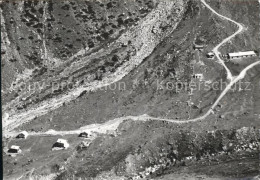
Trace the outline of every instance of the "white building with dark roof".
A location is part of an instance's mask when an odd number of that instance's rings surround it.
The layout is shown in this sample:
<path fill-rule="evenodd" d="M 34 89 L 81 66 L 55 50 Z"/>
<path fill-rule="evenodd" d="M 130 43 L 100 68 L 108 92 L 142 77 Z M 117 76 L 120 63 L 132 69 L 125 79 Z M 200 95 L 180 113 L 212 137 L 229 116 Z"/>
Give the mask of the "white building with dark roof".
<path fill-rule="evenodd" d="M 208 52 L 210 53 L 207 53 L 206 57 L 207 55 L 207 58 L 211 59 L 214 58 L 215 54 L 212 52 Z"/>
<path fill-rule="evenodd" d="M 81 132 L 79 135 L 79 137 L 88 138 L 89 137 L 89 133 L 85 132 Z"/>
<path fill-rule="evenodd" d="M 60 150 L 67 149 L 69 146 L 69 144 L 67 140 L 63 139 L 59 139 L 53 144 L 52 149 L 53 150 Z"/>
<path fill-rule="evenodd" d="M 257 56 L 256 52 L 254 51 L 246 51 L 244 52 L 240 52 L 228 53 L 228 58 L 231 59 L 239 58 L 248 57 L 252 57 Z"/>
<path fill-rule="evenodd" d="M 26 139 L 28 136 L 29 135 L 28 132 L 24 131 L 23 131 L 17 135 L 16 138 L 21 139 Z"/>
<path fill-rule="evenodd" d="M 20 146 L 13 145 L 9 148 L 8 153 L 13 154 L 18 154 L 22 152 L 20 148 Z"/>
<path fill-rule="evenodd" d="M 200 45 L 194 44 L 193 46 L 194 50 L 203 50 L 204 49 L 204 45 Z"/>

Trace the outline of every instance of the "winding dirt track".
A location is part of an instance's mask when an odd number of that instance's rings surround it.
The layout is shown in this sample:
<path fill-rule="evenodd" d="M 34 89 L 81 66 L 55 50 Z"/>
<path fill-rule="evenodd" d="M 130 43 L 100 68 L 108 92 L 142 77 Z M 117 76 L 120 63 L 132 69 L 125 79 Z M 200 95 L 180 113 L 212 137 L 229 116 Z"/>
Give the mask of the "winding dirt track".
<path fill-rule="evenodd" d="M 203 120 L 211 114 L 220 101 L 222 99 L 235 83 L 244 78 L 248 70 L 249 70 L 257 65 L 260 65 L 260 61 L 253 63 L 242 70 L 238 76 L 233 76 L 229 69 L 227 67 L 222 59 L 220 58 L 219 54 L 219 48 L 229 41 L 237 35 L 242 32 L 244 28 L 243 25 L 229 18 L 218 13 L 205 2 L 205 0 L 201 0 L 205 7 L 209 9 L 213 13 L 221 18 L 231 22 L 237 25 L 238 26 L 238 30 L 234 33 L 220 42 L 213 50 L 214 53 L 217 58 L 218 62 L 224 67 L 227 73 L 227 79 L 231 81 L 230 82 L 220 95 L 218 98 L 211 107 L 204 115 L 197 118 L 186 120 L 181 120 L 167 119 L 152 117 L 147 115 L 137 116 L 129 116 L 117 118 L 109 121 L 103 124 L 94 124 L 83 127 L 77 130 L 69 131 L 58 131 L 50 130 L 46 132 L 34 133 L 29 134 L 38 136 L 37 135 L 41 136 L 56 135 L 77 134 L 83 131 L 90 132 L 92 131 L 101 133 L 105 133 L 108 131 L 117 129 L 120 123 L 121 123 L 125 120 L 144 121 L 152 120 L 163 121 L 180 124 L 188 123 Z M 8 134 L 12 136 L 15 133 L 9 132 Z"/>
<path fill-rule="evenodd" d="M 243 25 L 227 17 L 222 15 L 217 12 L 204 1 L 206 0 L 201 0 L 201 1 L 205 6 L 206 7 L 215 14 L 221 18 L 231 22 L 237 25 L 238 26 L 238 30 L 233 34 L 226 38 L 220 43 L 212 50 L 213 52 L 216 56 L 219 62 L 225 69 L 227 73 L 227 80 L 228 78 L 231 82 L 232 81 L 234 77 L 233 78 L 232 74 L 225 64 L 223 60 L 220 58 L 219 54 L 220 54 L 218 49 L 223 45 L 229 41 L 244 30 L 244 29 Z"/>

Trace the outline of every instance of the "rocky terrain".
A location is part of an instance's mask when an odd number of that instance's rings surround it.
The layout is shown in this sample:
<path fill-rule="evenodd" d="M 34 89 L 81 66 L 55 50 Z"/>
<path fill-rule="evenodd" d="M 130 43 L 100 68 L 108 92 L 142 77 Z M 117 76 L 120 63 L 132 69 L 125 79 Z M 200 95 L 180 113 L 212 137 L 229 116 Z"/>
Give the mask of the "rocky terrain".
<path fill-rule="evenodd" d="M 38 1 L 34 0 L 8 1 L 1 1 L 1 57 L 3 129 L 4 173 L 5 179 L 119 179 L 223 179 L 256 178 L 259 173 L 259 149 L 260 107 L 259 64 L 249 70 L 243 79 L 244 84 L 238 89 L 236 84 L 221 100 L 208 116 L 200 120 L 187 123 L 185 121 L 198 118 L 211 110 L 212 105 L 223 91 L 222 84 L 229 83 L 225 69 L 216 59 L 207 59 L 206 54 L 225 38 L 237 31 L 237 26 L 211 12 L 201 1 L 189 0 L 164 1 L 150 0 L 112 0 L 104 1 L 76 0 L 60 1 L 56 0 Z M 259 16 L 255 12 L 259 11 L 259 2 L 255 0 L 227 1 L 214 1 L 206 0 L 208 4 L 219 13 L 236 21 L 243 25 L 243 31 L 219 49 L 226 65 L 234 76 L 239 75 L 241 71 L 251 64 L 259 61 L 259 57 L 246 58 L 239 61 L 227 61 L 225 55 L 229 52 L 252 50 L 259 52 L 260 43 Z M 68 149 L 61 151 L 52 151 L 51 147 L 58 138 L 67 139 L 70 145 Z M 21 146 L 22 153 L 14 157 L 8 156 L 7 151 L 11 145 Z M 79 133 L 85 129 L 93 133 L 93 137 L 86 139 L 77 137 Z M 16 139 L 15 135 L 24 129 L 30 133 L 27 139 Z M 203 73 L 203 80 L 194 79 L 194 74 Z M 203 50 L 195 50 L 194 45 L 203 45 Z M 212 87 L 205 89 L 205 83 Z"/>

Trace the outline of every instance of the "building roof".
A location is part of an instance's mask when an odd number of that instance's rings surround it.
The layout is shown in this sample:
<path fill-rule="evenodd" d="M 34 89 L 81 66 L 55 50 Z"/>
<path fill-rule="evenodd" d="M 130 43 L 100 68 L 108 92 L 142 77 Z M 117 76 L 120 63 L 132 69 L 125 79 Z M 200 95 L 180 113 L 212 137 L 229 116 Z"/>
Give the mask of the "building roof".
<path fill-rule="evenodd" d="M 64 144 L 68 143 L 67 140 L 63 139 L 58 139 L 57 142 L 59 143 L 63 143 Z"/>
<path fill-rule="evenodd" d="M 14 149 L 19 150 L 20 148 L 20 146 L 13 145 L 9 148 L 12 149 Z"/>
<path fill-rule="evenodd" d="M 27 133 L 29 132 L 23 131 L 19 133 L 16 137 L 17 138 L 27 138 L 29 134 Z"/>
<path fill-rule="evenodd" d="M 24 131 L 20 132 L 22 133 L 18 133 L 21 134 L 28 135 L 28 132 Z"/>
<path fill-rule="evenodd" d="M 59 148 L 63 148 L 67 149 L 69 146 L 69 142 L 68 144 L 67 140 L 63 139 L 58 139 L 57 141 L 53 146 L 54 149 L 58 147 Z M 61 145 L 57 145 L 57 143 L 62 145 L 62 147 L 59 146 Z"/>
<path fill-rule="evenodd" d="M 89 134 L 86 132 L 82 132 L 79 134 Z"/>
<path fill-rule="evenodd" d="M 244 51 L 246 52 L 241 52 L 229 53 L 227 54 L 231 57 L 242 56 L 252 55 L 256 55 L 257 54 L 253 51 Z"/>

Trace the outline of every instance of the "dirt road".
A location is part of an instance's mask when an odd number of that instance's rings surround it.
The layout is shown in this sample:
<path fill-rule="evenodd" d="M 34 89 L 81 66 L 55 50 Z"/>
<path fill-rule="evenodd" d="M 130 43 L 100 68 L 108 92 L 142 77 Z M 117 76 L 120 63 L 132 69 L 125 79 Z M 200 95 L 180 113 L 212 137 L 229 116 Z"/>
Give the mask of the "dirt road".
<path fill-rule="evenodd" d="M 221 18 L 229 21 L 237 25 L 238 26 L 238 30 L 234 33 L 220 42 L 217 46 L 213 48 L 213 51 L 217 58 L 219 63 L 225 68 L 227 73 L 227 77 L 230 81 L 226 88 L 223 91 L 211 107 L 204 115 L 197 118 L 187 120 L 183 120 L 165 119 L 161 118 L 151 117 L 147 115 L 137 116 L 129 116 L 117 118 L 109 121 L 103 124 L 94 124 L 83 127 L 77 130 L 69 131 L 58 131 L 50 130 L 46 132 L 34 133 L 29 134 L 32 135 L 59 135 L 74 134 L 78 134 L 83 131 L 92 132 L 106 133 L 108 131 L 112 130 L 116 130 L 120 123 L 121 123 L 125 120 L 130 119 L 136 121 L 145 121 L 149 120 L 166 121 L 168 122 L 181 124 L 186 123 L 194 122 L 198 121 L 203 120 L 211 114 L 220 101 L 228 92 L 235 83 L 244 78 L 248 70 L 258 65 L 260 65 L 260 61 L 253 63 L 242 70 L 238 76 L 233 76 L 229 69 L 227 67 L 222 59 L 220 58 L 219 53 L 219 48 L 243 31 L 243 26 L 239 23 L 233 20 L 218 13 L 208 5 L 205 1 L 206 0 L 201 0 L 202 3 L 210 10 L 215 14 Z M 8 132 L 10 133 L 5 134 L 11 136 L 15 133 Z"/>
<path fill-rule="evenodd" d="M 228 17 L 222 15 L 217 12 L 210 6 L 204 1 L 206 0 L 201 0 L 201 1 L 205 6 L 206 7 L 216 15 L 223 19 L 224 19 L 233 23 L 237 25 L 238 26 L 238 30 L 233 34 L 223 40 L 212 50 L 213 52 L 216 56 L 219 62 L 225 69 L 227 73 L 227 79 L 229 79 L 231 81 L 234 77 L 233 78 L 232 74 L 225 64 L 223 60 L 221 59 L 219 55 L 220 53 L 218 49 L 233 38 L 237 35 L 242 32 L 244 28 L 243 25 L 233 20 Z"/>

